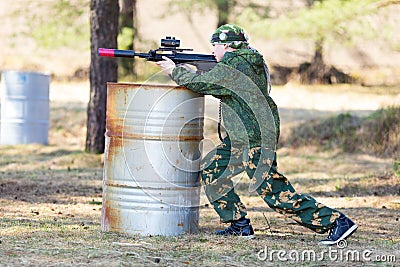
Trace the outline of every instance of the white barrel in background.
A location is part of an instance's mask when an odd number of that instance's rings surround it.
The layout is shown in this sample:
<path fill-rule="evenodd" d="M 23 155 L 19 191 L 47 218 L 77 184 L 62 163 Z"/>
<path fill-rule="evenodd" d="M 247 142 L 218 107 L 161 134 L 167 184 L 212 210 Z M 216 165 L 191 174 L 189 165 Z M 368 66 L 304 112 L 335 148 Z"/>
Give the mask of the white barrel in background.
<path fill-rule="evenodd" d="M 199 147 L 203 134 L 204 97 L 193 92 L 184 87 L 179 87 L 160 85 L 151 85 L 108 83 L 107 91 L 106 146 L 105 151 L 103 185 L 103 201 L 101 227 L 103 231 L 110 231 L 130 234 L 151 235 L 178 235 L 184 233 L 194 233 L 198 231 L 200 192 L 199 173 L 201 154 Z"/>
<path fill-rule="evenodd" d="M 8 71 L 2 72 L 1 87 L 1 120 L 0 143 L 8 145 L 36 143 L 43 144 L 48 144 L 49 110 L 49 93 L 50 75 L 32 72 Z"/>

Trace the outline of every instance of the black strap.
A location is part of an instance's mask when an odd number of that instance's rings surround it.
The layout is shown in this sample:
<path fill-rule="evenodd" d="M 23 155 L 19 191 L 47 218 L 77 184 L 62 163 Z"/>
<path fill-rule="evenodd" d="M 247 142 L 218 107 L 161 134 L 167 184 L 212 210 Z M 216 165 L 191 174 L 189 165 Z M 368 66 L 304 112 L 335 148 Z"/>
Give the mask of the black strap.
<path fill-rule="evenodd" d="M 223 142 L 223 140 L 221 132 L 221 123 L 222 119 L 221 112 L 222 114 L 221 99 L 219 102 L 219 112 L 218 116 L 219 114 L 218 129 L 218 135 L 221 142 Z"/>

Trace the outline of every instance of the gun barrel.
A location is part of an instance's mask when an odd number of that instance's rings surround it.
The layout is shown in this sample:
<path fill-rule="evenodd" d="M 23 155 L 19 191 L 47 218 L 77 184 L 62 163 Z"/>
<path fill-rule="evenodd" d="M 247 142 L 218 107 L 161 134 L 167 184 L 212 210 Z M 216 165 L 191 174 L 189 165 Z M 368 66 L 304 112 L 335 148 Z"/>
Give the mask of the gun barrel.
<path fill-rule="evenodd" d="M 98 55 L 104 57 L 119 57 L 134 58 L 136 55 L 134 51 L 132 50 L 121 50 L 115 49 L 99 48 L 98 51 Z"/>

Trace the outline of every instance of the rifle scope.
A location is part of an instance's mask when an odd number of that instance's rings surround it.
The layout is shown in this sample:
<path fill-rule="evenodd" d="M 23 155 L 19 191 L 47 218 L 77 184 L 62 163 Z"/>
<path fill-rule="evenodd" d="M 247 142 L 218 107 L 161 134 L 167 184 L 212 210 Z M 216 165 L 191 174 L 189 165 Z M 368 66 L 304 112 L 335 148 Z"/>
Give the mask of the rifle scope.
<path fill-rule="evenodd" d="M 174 38 L 176 37 L 172 37 L 168 36 L 164 39 L 161 39 L 161 46 L 164 47 L 179 47 L 180 45 L 180 40 L 176 39 Z"/>

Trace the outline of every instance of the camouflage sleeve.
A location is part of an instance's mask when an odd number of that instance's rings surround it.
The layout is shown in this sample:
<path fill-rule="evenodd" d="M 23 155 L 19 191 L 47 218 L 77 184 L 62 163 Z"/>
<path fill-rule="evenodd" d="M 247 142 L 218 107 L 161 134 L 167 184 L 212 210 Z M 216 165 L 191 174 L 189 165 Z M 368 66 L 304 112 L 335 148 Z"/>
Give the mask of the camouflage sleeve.
<path fill-rule="evenodd" d="M 228 96 L 232 95 L 232 90 L 228 89 L 231 86 L 225 86 L 227 85 L 226 81 L 230 81 L 234 80 L 232 76 L 234 72 L 230 67 L 222 63 L 218 63 L 214 68 L 207 72 L 200 74 L 196 73 L 192 73 L 182 67 L 177 66 L 173 71 L 171 76 L 174 81 L 178 84 L 184 86 L 193 91 L 201 94 L 205 94 L 217 96 Z"/>

